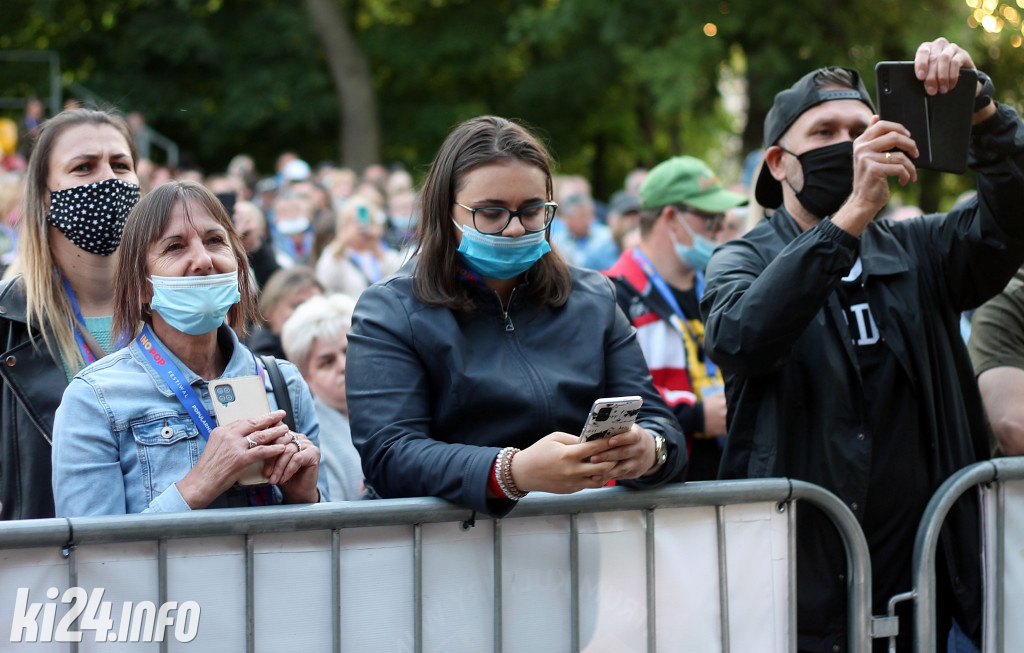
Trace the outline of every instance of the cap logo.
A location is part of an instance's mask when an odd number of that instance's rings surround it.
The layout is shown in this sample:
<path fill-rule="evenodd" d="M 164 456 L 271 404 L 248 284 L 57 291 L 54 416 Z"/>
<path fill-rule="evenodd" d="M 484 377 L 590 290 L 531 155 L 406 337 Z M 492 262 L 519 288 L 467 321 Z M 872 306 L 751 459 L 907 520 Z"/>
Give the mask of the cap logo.
<path fill-rule="evenodd" d="M 708 176 L 705 175 L 698 178 L 698 185 L 702 193 L 706 191 L 719 183 L 717 177 L 713 176 L 714 175 Z"/>

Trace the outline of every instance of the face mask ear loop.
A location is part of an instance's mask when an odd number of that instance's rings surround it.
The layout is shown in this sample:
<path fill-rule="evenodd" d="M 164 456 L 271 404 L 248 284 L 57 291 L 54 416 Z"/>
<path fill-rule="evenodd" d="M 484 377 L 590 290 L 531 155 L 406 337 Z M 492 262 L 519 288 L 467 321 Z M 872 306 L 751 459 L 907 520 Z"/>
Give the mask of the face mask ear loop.
<path fill-rule="evenodd" d="M 800 156 L 780 145 L 775 145 L 781 150 L 785 153 L 788 154 L 796 159 L 799 164 L 800 160 Z M 785 180 L 785 182 L 795 194 L 799 192 L 792 184 L 787 177 Z"/>
<path fill-rule="evenodd" d="M 676 218 L 690 236 L 692 242 L 688 249 L 691 249 L 697 245 L 697 235 L 687 222 L 683 211 L 676 209 L 677 214 Z M 673 231 L 669 229 L 669 232 L 674 244 L 678 246 L 678 241 L 675 237 Z"/>

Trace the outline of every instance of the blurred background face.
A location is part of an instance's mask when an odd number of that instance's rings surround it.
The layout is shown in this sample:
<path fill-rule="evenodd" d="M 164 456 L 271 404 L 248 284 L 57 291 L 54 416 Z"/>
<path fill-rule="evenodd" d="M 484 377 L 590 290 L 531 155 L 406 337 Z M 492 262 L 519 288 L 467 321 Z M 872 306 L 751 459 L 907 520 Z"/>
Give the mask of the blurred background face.
<path fill-rule="evenodd" d="M 736 238 L 744 234 L 747 230 L 747 220 L 749 213 L 749 209 L 745 206 L 741 206 L 727 211 L 725 215 L 725 220 L 722 227 L 715 235 L 716 242 L 723 243 Z"/>
<path fill-rule="evenodd" d="M 304 286 L 285 296 L 274 306 L 270 309 L 266 317 L 268 323 L 272 333 L 279 335 L 285 322 L 294 312 L 297 306 L 311 297 L 322 294 L 320 288 L 314 285 Z"/>
<path fill-rule="evenodd" d="M 347 333 L 342 333 L 337 339 L 331 340 L 315 339 L 307 363 L 306 381 L 312 393 L 325 403 L 343 414 L 347 415 L 347 406 L 345 390 L 345 365 L 347 350 Z"/>
<path fill-rule="evenodd" d="M 558 214 L 561 218 L 570 232 L 575 236 L 581 238 L 587 236 L 594 218 L 594 212 L 593 203 L 587 198 L 580 196 L 572 196 L 566 202 L 566 208 L 560 206 Z"/>
<path fill-rule="evenodd" d="M 282 234 L 291 235 L 301 234 L 308 229 L 311 223 L 312 206 L 307 200 L 296 196 L 278 196 L 273 202 L 273 220 L 278 229 Z"/>
<path fill-rule="evenodd" d="M 233 215 L 236 228 L 247 251 L 252 252 L 258 249 L 266 235 L 266 226 L 264 217 L 258 207 L 249 202 L 243 201 L 235 204 Z"/>
<path fill-rule="evenodd" d="M 350 247 L 357 250 L 366 249 L 376 244 L 383 236 L 382 212 L 372 204 L 364 201 L 350 201 L 342 210 L 340 217 L 340 228 L 337 233 L 346 243 Z"/>

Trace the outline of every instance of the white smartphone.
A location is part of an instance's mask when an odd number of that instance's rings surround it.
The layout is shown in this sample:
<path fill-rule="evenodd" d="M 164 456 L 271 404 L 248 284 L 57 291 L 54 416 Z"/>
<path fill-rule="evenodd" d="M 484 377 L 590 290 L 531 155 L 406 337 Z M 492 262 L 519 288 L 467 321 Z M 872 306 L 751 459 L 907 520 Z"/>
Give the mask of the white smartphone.
<path fill-rule="evenodd" d="M 581 443 L 607 437 L 627 431 L 631 428 L 635 421 L 643 402 L 641 396 L 627 396 L 621 397 L 601 398 L 595 401 L 583 429 L 580 439 Z"/>
<path fill-rule="evenodd" d="M 263 380 L 258 376 L 246 376 L 233 378 L 221 379 L 210 382 L 209 387 L 215 414 L 218 425 L 225 425 L 236 420 L 265 415 L 271 411 Z M 270 479 L 263 475 L 265 460 L 260 460 L 250 465 L 243 473 L 237 481 L 240 485 L 259 485 L 268 483 Z"/>

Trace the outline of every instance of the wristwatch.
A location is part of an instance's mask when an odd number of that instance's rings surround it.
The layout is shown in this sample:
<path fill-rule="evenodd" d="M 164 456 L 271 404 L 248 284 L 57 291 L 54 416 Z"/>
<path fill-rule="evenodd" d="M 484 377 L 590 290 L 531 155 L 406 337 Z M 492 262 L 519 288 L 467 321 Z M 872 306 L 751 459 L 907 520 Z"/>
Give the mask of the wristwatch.
<path fill-rule="evenodd" d="M 668 450 L 666 438 L 661 435 L 654 435 L 655 447 L 655 464 L 650 468 L 649 472 L 659 468 L 666 463 L 668 456 Z"/>

